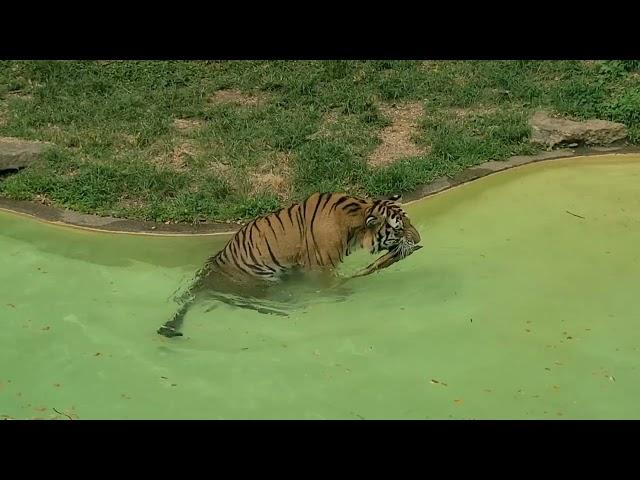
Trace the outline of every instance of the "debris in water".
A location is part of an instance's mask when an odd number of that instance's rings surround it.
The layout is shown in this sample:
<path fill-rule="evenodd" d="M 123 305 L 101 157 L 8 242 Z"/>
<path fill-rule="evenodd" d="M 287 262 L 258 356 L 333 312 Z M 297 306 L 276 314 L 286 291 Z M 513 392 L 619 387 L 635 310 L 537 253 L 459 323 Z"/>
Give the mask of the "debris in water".
<path fill-rule="evenodd" d="M 609 377 L 608 375 L 609 380 L 613 382 L 615 382 L 616 381 L 614 376 L 610 375 Z"/>
<path fill-rule="evenodd" d="M 454 400 L 454 404 L 456 404 L 458 406 L 462 405 L 464 402 L 464 400 L 462 399 L 456 399 Z"/>
<path fill-rule="evenodd" d="M 96 352 L 94 355 L 95 357 L 96 355 L 96 357 L 101 355 L 101 353 L 100 352 Z"/>
<path fill-rule="evenodd" d="M 50 330 L 50 326 L 46 326 L 41 329 L 41 330 L 45 331 Z"/>
<path fill-rule="evenodd" d="M 435 384 L 439 384 L 445 387 L 449 385 L 445 383 L 437 380 L 436 379 L 432 379 L 431 378 L 430 383 Z"/>
<path fill-rule="evenodd" d="M 567 210 L 566 209 L 566 213 L 567 213 L 578 218 L 584 219 L 586 218 L 580 215 L 578 215 Z"/>
<path fill-rule="evenodd" d="M 16 308 L 17 307 L 13 304 L 10 303 L 6 304 L 6 305 L 12 308 Z"/>
<path fill-rule="evenodd" d="M 168 379 L 168 377 L 163 376 L 159 377 L 163 379 Z"/>
<path fill-rule="evenodd" d="M 73 418 L 67 414 L 63 412 L 59 412 L 56 408 L 53 408 L 54 411 L 60 415 L 62 415 L 66 416 L 69 420 L 73 420 Z"/>

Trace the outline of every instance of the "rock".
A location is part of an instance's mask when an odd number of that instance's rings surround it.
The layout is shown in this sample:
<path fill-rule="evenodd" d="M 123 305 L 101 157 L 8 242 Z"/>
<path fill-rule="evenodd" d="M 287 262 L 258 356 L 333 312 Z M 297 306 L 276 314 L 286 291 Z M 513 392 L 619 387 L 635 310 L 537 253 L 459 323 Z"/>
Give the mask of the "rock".
<path fill-rule="evenodd" d="M 591 146 L 598 145 L 609 145 L 624 140 L 627 136 L 627 129 L 624 124 L 596 119 L 584 121 L 576 121 L 559 118 L 555 118 L 544 112 L 536 112 L 529 121 L 532 130 L 530 142 L 546 145 L 549 149 L 560 145 L 574 144 Z"/>
<path fill-rule="evenodd" d="M 0 171 L 5 170 L 18 169 L 26 167 L 37 161 L 41 156 L 46 147 L 51 144 L 45 142 L 29 141 L 16 138 L 4 137 L 0 137 Z"/>

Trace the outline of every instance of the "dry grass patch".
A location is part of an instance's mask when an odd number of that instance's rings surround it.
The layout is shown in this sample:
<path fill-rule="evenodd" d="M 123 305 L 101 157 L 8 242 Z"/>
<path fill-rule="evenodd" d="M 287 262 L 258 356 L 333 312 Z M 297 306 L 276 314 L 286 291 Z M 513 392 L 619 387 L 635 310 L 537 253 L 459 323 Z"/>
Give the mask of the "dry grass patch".
<path fill-rule="evenodd" d="M 418 102 L 412 102 L 403 104 L 389 105 L 384 105 L 380 107 L 381 112 L 391 121 L 391 125 L 383 129 L 379 135 L 380 143 L 372 154 L 368 157 L 368 163 L 374 167 L 380 167 L 388 165 L 401 158 L 421 155 L 425 153 L 424 149 L 420 147 L 413 141 L 413 137 L 417 131 L 419 119 L 423 116 L 424 112 L 422 103 Z"/>

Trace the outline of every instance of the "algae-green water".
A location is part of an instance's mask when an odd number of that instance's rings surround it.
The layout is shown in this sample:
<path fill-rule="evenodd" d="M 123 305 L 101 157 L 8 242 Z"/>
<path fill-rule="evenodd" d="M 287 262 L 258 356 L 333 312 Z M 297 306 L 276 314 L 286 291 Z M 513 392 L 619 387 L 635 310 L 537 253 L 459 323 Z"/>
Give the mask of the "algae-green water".
<path fill-rule="evenodd" d="M 172 237 L 102 233 L 57 226 L 9 213 L 0 213 L 0 418 L 91 419 L 564 419 L 640 418 L 640 155 L 607 155 L 549 161 L 509 170 L 407 205 L 407 210 L 422 236 L 424 248 L 380 273 L 350 281 L 338 297 L 323 290 L 302 289 L 293 296 L 288 317 L 267 315 L 226 305 L 199 304 L 186 316 L 183 338 L 165 339 L 154 332 L 176 310 L 172 295 L 227 238 L 214 236 Z M 349 273 L 374 259 L 362 251 L 348 259 L 342 273 Z"/>

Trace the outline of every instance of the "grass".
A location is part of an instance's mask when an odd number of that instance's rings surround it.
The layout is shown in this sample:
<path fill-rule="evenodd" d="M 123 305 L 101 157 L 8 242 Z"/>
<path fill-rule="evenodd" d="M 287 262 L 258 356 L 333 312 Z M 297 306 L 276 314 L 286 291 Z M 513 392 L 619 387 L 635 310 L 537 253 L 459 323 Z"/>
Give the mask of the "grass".
<path fill-rule="evenodd" d="M 41 199 L 82 212 L 159 221 L 226 221 L 253 217 L 317 190 L 340 190 L 369 195 L 399 193 L 481 162 L 536 152 L 529 142 L 528 116 L 536 109 L 548 109 L 571 118 L 601 118 L 627 123 L 632 143 L 640 143 L 640 61 L 428 61 L 312 61 L 212 62 L 158 61 L 128 62 L 0 61 L 0 135 L 53 142 L 42 163 L 0 180 L 0 195 L 17 199 Z M 425 111 L 413 140 L 425 149 L 423 154 L 403 159 L 376 170 L 365 161 L 378 145 L 378 134 L 390 121 L 380 111 L 381 103 L 422 102 Z M 216 101 L 216 91 L 241 92 L 229 101 Z"/>

